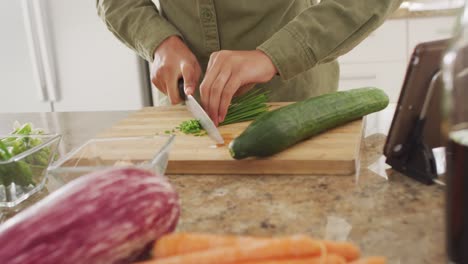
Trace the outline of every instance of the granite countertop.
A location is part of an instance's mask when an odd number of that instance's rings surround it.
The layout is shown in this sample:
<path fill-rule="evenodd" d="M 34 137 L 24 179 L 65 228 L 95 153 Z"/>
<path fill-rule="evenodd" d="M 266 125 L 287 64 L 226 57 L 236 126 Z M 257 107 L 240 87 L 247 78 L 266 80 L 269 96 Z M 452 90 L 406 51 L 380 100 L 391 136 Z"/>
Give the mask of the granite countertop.
<path fill-rule="evenodd" d="M 289 176 L 242 176 L 238 175 L 226 176 L 210 176 L 170 175 L 169 179 L 180 194 L 182 205 L 182 213 L 178 229 L 182 231 L 189 231 L 259 235 L 286 235 L 304 233 L 315 237 L 341 240 L 346 239 L 356 243 L 362 248 L 365 255 L 382 255 L 389 258 L 389 263 L 407 263 L 416 264 L 445 262 L 444 213 L 443 205 L 444 191 L 443 187 L 437 185 L 425 186 L 385 167 L 381 151 L 385 140 L 385 134 L 389 126 L 393 109 L 390 109 L 368 117 L 366 133 L 361 148 L 359 173 L 355 176 Z M 0 134 L 9 132 L 12 122 L 16 120 L 23 122 L 29 121 L 50 131 L 62 133 L 64 137 L 60 151 L 64 153 L 79 145 L 116 121 L 126 116 L 131 112 L 94 112 L 86 113 L 8 114 L 0 114 Z M 47 188 L 15 209 L 0 212 L 0 221 L 4 221 L 20 210 L 47 195 Z"/>

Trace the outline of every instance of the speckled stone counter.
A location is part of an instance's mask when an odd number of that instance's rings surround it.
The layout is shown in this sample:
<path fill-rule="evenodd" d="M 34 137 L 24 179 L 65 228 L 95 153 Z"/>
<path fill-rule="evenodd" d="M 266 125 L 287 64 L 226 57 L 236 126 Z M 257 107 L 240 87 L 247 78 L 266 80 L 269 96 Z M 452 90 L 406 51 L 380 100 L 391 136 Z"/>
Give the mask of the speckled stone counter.
<path fill-rule="evenodd" d="M 383 166 L 381 151 L 386 136 L 379 131 L 388 130 L 388 124 L 391 119 L 391 111 L 383 112 L 379 115 L 369 117 L 368 126 L 374 126 L 367 130 L 366 137 L 362 144 L 359 175 L 353 176 L 268 176 L 241 176 L 237 175 L 225 176 L 168 176 L 180 195 L 182 206 L 182 213 L 178 229 L 185 231 L 192 231 L 274 236 L 303 233 L 321 238 L 350 240 L 358 244 L 363 250 L 365 255 L 381 255 L 389 257 L 389 263 L 407 263 L 411 264 L 434 263 L 444 263 L 444 188 L 439 186 L 424 186 Z M 62 133 L 64 137 L 61 151 L 66 152 L 79 145 L 116 121 L 126 116 L 130 112 L 95 112 L 91 113 L 15 114 L 0 114 L 0 133 L 9 132 L 13 120 L 30 121 L 51 131 Z M 4 211 L 0 214 L 0 220 L 4 221 L 19 211 L 47 195 L 46 189 L 14 210 Z"/>

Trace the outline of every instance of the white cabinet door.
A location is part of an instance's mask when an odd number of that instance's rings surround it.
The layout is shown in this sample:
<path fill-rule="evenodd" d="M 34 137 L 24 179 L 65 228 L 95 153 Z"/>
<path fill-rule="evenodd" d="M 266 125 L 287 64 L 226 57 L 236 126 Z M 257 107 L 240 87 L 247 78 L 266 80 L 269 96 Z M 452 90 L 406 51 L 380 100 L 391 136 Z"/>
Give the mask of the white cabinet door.
<path fill-rule="evenodd" d="M 406 20 L 388 20 L 374 32 L 369 35 L 364 41 L 347 54 L 340 58 L 340 63 L 361 63 L 394 61 L 406 61 L 407 37 L 406 31 L 407 25 Z"/>
<path fill-rule="evenodd" d="M 383 89 L 389 96 L 391 102 L 397 102 L 405 74 L 407 57 L 407 21 L 403 19 L 399 20 L 390 20 L 385 23 L 365 40 L 349 53 L 339 58 L 340 66 L 340 79 L 339 90 L 347 90 L 355 88 L 373 86 Z"/>
<path fill-rule="evenodd" d="M 138 58 L 136 54 L 118 41 L 106 27 L 97 14 L 95 0 L 37 0 L 44 2 L 48 14 L 58 79 L 59 94 L 60 100 L 54 103 L 54 111 L 78 111 L 138 109 L 148 104 L 150 96 L 150 89 L 148 85 L 147 73 L 144 62 Z"/>
<path fill-rule="evenodd" d="M 444 39 L 449 38 L 453 35 L 454 26 L 456 17 L 433 17 L 431 18 L 420 18 L 410 19 L 408 23 L 408 39 L 409 47 L 408 54 L 410 57 L 416 45 L 422 42 Z"/>
<path fill-rule="evenodd" d="M 42 112 L 51 111 L 50 103 L 41 100 L 41 94 L 47 95 L 41 91 L 40 84 L 35 81 L 32 64 L 31 55 L 28 48 L 28 42 L 27 33 L 25 26 L 21 1 L 0 0 L 0 31 L 2 35 L 0 43 L 0 98 L 2 99 L 0 103 L 0 113 L 5 112 Z"/>
<path fill-rule="evenodd" d="M 404 78 L 406 70 L 406 62 L 398 62 L 392 63 L 388 62 L 386 63 L 358 64 L 347 64 L 341 65 L 340 82 L 339 86 L 341 90 L 347 90 L 355 88 L 372 86 L 383 89 L 389 97 L 391 102 L 397 102 Z"/>

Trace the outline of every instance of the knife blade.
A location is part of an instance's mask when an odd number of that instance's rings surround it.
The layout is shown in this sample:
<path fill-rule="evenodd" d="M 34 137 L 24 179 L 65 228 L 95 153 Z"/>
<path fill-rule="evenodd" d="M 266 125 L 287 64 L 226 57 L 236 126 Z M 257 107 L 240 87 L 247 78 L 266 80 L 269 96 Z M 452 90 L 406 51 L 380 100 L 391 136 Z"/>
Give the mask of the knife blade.
<path fill-rule="evenodd" d="M 194 118 L 198 120 L 207 133 L 210 138 L 214 140 L 218 144 L 224 144 L 224 140 L 219 132 L 219 131 L 213 122 L 204 110 L 199 104 L 193 96 L 191 95 L 186 96 L 184 89 L 184 82 L 182 78 L 178 82 L 178 88 L 180 97 L 185 101 L 185 104 L 190 113 L 194 116 Z"/>

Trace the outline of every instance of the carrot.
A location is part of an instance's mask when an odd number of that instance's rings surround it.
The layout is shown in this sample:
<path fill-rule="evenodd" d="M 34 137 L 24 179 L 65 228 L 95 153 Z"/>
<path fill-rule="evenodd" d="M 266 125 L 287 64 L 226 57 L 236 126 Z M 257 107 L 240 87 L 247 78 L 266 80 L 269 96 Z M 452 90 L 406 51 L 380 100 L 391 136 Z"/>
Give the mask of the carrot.
<path fill-rule="evenodd" d="M 357 260 L 360 256 L 360 251 L 358 247 L 351 243 L 347 242 L 339 242 L 327 241 L 323 241 L 326 247 L 328 252 L 333 253 L 337 255 L 343 256 L 347 261 L 352 261 Z"/>
<path fill-rule="evenodd" d="M 336 255 L 332 254 L 329 254 L 331 255 L 324 256 L 304 258 L 298 258 L 284 259 L 272 260 L 260 261 L 246 262 L 238 263 L 241 264 L 345 264 L 348 262 L 341 256 Z"/>
<path fill-rule="evenodd" d="M 386 264 L 386 258 L 382 257 L 368 257 L 363 259 L 361 259 L 353 262 L 350 264 Z"/>
<path fill-rule="evenodd" d="M 217 248 L 181 255 L 144 262 L 144 264 L 229 264 L 240 263 L 248 261 L 256 261 L 273 259 L 278 258 L 289 258 L 312 257 L 322 255 L 326 249 L 323 244 L 305 236 L 297 236 L 293 237 L 270 239 L 262 241 L 256 241 L 230 246 L 224 246 Z"/>
<path fill-rule="evenodd" d="M 231 246 L 247 244 L 257 241 L 268 241 L 270 238 L 241 237 L 237 236 L 226 236 L 191 233 L 174 233 L 165 236 L 158 240 L 153 249 L 153 257 L 157 258 L 161 258 L 197 252 L 200 251 L 217 248 L 225 246 Z M 348 261 L 352 261 L 358 259 L 360 255 L 359 249 L 351 243 L 346 242 L 316 241 L 325 244 L 327 252 L 343 256 Z"/>
<path fill-rule="evenodd" d="M 230 246 L 247 243 L 258 240 L 262 238 L 245 237 L 220 235 L 216 235 L 192 233 L 172 233 L 161 238 L 157 241 L 153 249 L 152 255 L 156 258 L 162 258 L 176 255 L 180 255 L 210 249 L 226 246 Z"/>

